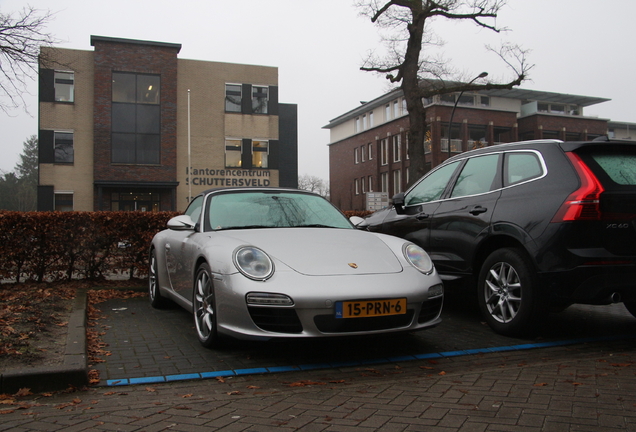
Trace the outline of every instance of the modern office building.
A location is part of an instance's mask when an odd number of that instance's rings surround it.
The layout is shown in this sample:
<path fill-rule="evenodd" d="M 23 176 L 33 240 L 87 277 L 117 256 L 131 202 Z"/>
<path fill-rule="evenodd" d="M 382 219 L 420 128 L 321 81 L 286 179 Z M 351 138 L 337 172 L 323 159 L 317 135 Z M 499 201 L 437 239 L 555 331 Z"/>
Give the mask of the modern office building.
<path fill-rule="evenodd" d="M 274 186 L 297 187 L 297 105 L 280 103 L 278 99 L 278 68 L 272 67 L 179 59 L 180 44 L 92 36 L 90 42 L 93 50 L 42 48 L 39 75 L 39 167 L 38 210 L 140 210 L 144 211 L 184 210 L 190 198 L 205 189 L 228 186 Z"/>
<path fill-rule="evenodd" d="M 519 89 L 436 95 L 425 101 L 428 130 L 425 145 L 425 169 L 429 170 L 453 155 L 473 148 L 523 140 L 540 139 L 587 140 L 608 134 L 608 119 L 584 116 L 584 108 L 610 99 Z M 404 191 L 409 183 L 408 170 L 409 163 L 407 134 L 409 122 L 402 90 L 396 89 L 333 119 L 324 127 L 330 131 L 329 157 L 331 202 L 343 210 L 357 210 L 376 209 L 379 195 L 385 204 L 396 193 Z M 616 124 L 616 134 L 622 136 L 629 123 Z"/>

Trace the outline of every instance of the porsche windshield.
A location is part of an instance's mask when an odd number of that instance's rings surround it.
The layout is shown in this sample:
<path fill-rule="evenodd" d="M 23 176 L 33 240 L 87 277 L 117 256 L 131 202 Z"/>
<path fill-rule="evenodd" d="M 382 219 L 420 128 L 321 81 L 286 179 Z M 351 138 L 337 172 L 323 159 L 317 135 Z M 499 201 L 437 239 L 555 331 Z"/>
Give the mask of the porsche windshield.
<path fill-rule="evenodd" d="M 323 198 L 309 194 L 289 192 L 273 192 L 259 191 L 257 192 L 245 192 L 221 193 L 212 197 L 208 202 L 207 216 L 205 222 L 206 231 L 234 229 L 300 227 L 354 228 L 350 222 L 339 211 Z"/>

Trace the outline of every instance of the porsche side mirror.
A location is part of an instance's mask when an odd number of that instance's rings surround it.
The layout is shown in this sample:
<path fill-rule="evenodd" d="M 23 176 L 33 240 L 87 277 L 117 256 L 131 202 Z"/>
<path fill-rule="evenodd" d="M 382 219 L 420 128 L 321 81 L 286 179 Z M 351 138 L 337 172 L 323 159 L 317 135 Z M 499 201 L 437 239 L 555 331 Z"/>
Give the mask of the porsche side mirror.
<path fill-rule="evenodd" d="M 352 224 L 357 227 L 359 225 L 363 222 L 364 222 L 364 219 L 361 217 L 357 216 L 353 216 L 349 218 L 349 219 Z"/>
<path fill-rule="evenodd" d="M 175 231 L 194 230 L 195 228 L 195 224 L 192 220 L 190 216 L 186 215 L 180 215 L 170 219 L 167 223 L 167 228 Z"/>
<path fill-rule="evenodd" d="M 394 195 L 392 199 L 394 208 L 395 208 L 396 213 L 401 215 L 405 213 L 404 206 L 405 200 L 405 196 L 403 192 L 397 193 L 399 194 Z"/>

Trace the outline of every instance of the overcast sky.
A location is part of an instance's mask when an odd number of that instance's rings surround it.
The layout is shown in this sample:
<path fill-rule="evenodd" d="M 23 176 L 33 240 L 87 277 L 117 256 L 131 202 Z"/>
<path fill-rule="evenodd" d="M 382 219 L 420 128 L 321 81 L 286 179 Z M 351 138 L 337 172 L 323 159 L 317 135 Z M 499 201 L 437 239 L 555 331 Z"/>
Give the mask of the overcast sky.
<path fill-rule="evenodd" d="M 4 14 L 18 11 L 28 4 L 38 9 L 54 11 L 55 17 L 46 29 L 59 41 L 58 47 L 91 50 L 90 35 L 177 43 L 183 45 L 178 58 L 272 66 L 278 67 L 280 102 L 298 104 L 299 124 L 299 173 L 328 179 L 328 130 L 322 129 L 330 120 L 390 90 L 385 78 L 358 70 L 364 57 L 379 46 L 379 31 L 353 7 L 353 0 L 178 0 L 111 0 L 105 1 L 83 0 L 0 0 L 0 11 Z M 612 101 L 585 108 L 584 115 L 636 123 L 631 104 L 635 96 L 633 76 L 636 69 L 636 57 L 631 49 L 636 36 L 636 0 L 508 0 L 508 4 L 499 15 L 497 24 L 512 30 L 503 34 L 498 34 L 464 23 L 436 22 L 433 30 L 447 42 L 443 51 L 454 66 L 472 77 L 483 71 L 489 72 L 489 79 L 510 79 L 500 61 L 483 50 L 484 44 L 499 45 L 503 41 L 517 43 L 530 50 L 530 60 L 535 66 L 522 88 L 607 98 Z M 30 116 L 22 110 L 14 110 L 10 116 L 0 112 L 0 172 L 12 171 L 17 163 L 25 140 L 37 132 L 37 85 L 33 82 L 25 98 Z"/>

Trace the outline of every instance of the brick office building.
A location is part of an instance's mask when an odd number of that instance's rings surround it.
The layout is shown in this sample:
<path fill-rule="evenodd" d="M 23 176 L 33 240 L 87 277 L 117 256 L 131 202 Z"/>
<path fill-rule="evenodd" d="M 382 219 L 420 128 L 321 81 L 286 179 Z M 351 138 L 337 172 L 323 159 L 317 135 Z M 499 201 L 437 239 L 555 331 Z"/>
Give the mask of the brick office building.
<path fill-rule="evenodd" d="M 540 139 L 583 140 L 592 139 L 608 133 L 608 120 L 583 116 L 583 108 L 610 99 L 517 89 L 457 94 L 438 95 L 425 101 L 428 130 L 425 145 L 425 162 L 427 170 L 438 165 L 452 155 L 477 147 L 521 140 Z M 402 90 L 396 89 L 331 120 L 325 128 L 330 130 L 329 158 L 331 202 L 343 210 L 364 210 L 369 208 L 369 196 L 384 192 L 385 199 L 405 190 L 409 182 L 407 169 L 409 165 L 407 133 L 409 122 Z"/>
<path fill-rule="evenodd" d="M 235 186 L 274 186 L 297 187 L 297 106 L 278 102 L 278 69 L 270 67 L 179 59 L 180 44 L 91 36 L 93 51 L 43 48 L 39 76 L 39 167 L 38 210 L 184 210 L 190 197 L 212 187 Z"/>

